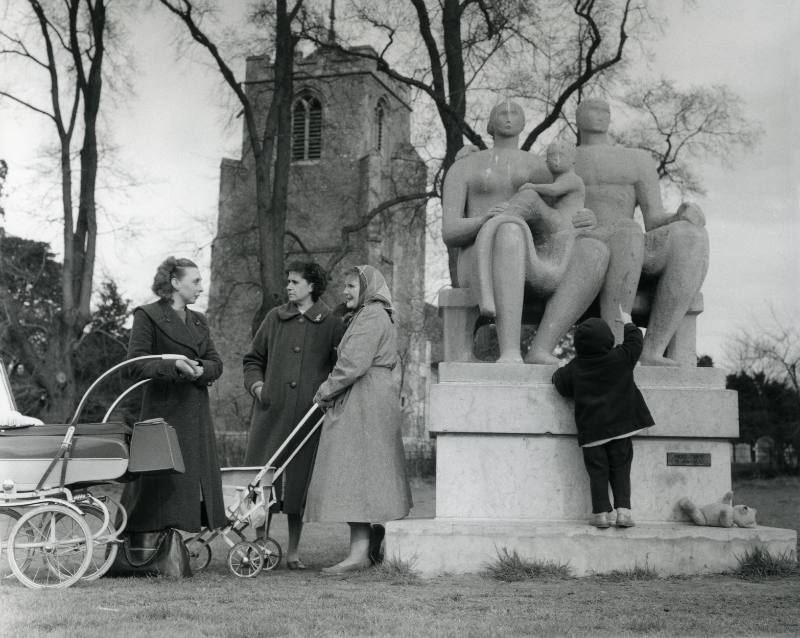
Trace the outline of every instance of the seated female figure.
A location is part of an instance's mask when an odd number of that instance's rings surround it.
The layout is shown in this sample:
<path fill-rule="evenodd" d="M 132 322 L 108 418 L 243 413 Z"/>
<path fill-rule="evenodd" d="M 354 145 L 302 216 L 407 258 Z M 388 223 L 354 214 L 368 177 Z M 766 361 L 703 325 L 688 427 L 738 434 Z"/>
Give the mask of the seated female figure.
<path fill-rule="evenodd" d="M 448 247 L 459 249 L 457 268 L 458 286 L 475 288 L 481 314 L 496 318 L 501 362 L 521 362 L 520 341 L 523 298 L 526 291 L 547 299 L 544 313 L 526 361 L 532 363 L 555 363 L 552 351 L 560 338 L 587 308 L 600 289 L 608 262 L 608 250 L 599 240 L 578 235 L 578 229 L 594 225 L 594 214 L 584 209 L 569 218 L 548 206 L 533 188 L 520 189 L 523 185 L 551 182 L 552 178 L 543 160 L 535 155 L 518 149 L 519 136 L 525 123 L 521 106 L 505 100 L 492 109 L 487 130 L 494 140 L 493 148 L 472 153 L 454 163 L 446 175 L 443 192 L 443 239 Z"/>

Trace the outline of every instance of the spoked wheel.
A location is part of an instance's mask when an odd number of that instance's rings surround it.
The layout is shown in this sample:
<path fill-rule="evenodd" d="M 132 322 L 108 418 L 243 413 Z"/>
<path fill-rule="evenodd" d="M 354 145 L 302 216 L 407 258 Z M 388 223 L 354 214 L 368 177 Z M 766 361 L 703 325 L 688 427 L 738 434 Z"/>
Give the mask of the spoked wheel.
<path fill-rule="evenodd" d="M 273 569 L 279 565 L 282 557 L 282 550 L 277 541 L 269 537 L 261 537 L 263 538 L 258 538 L 253 542 L 260 548 L 264 562 L 263 569 L 268 571 Z"/>
<path fill-rule="evenodd" d="M 20 517 L 20 513 L 9 507 L 2 507 L 0 510 L 0 579 L 8 578 L 13 576 L 8 562 L 6 553 L 8 540 L 11 530 Z"/>
<path fill-rule="evenodd" d="M 79 503 L 79 506 L 84 515 L 84 519 L 90 529 L 93 541 L 93 550 L 90 565 L 83 576 L 83 580 L 93 581 L 106 574 L 113 564 L 119 549 L 116 539 L 116 530 L 110 519 L 108 510 L 99 505 Z"/>
<path fill-rule="evenodd" d="M 30 588 L 66 588 L 78 581 L 86 572 L 91 562 L 93 545 L 91 531 L 83 516 L 63 505 L 46 505 L 31 510 L 22 515 L 12 529 L 8 542 L 8 560 L 12 571 L 19 581 Z"/>
<path fill-rule="evenodd" d="M 264 566 L 264 557 L 260 548 L 256 543 L 248 541 L 242 541 L 233 546 L 228 553 L 228 565 L 232 573 L 238 577 L 247 578 L 251 578 L 257 576 L 262 570 Z"/>
<path fill-rule="evenodd" d="M 208 542 L 198 536 L 185 539 L 185 544 L 188 551 L 190 563 L 190 568 L 194 574 L 207 568 L 210 563 L 212 554 L 211 549 Z"/>

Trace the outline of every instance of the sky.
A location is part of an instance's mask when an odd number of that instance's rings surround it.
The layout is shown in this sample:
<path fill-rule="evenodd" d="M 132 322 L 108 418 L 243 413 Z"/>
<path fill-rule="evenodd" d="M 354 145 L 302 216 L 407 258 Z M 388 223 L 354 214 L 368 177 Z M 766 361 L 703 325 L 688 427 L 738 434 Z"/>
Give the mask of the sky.
<path fill-rule="evenodd" d="M 725 83 L 744 99 L 746 116 L 759 121 L 765 134 L 756 150 L 730 156 L 726 167 L 715 163 L 698 167 L 708 194 L 696 199 L 706 214 L 711 246 L 710 269 L 703 288 L 705 311 L 698 319 L 698 351 L 725 366 L 730 338 L 740 330 L 753 331 L 770 322 L 771 312 L 783 321 L 796 321 L 800 313 L 800 259 L 797 248 L 800 238 L 799 167 L 800 98 L 799 51 L 796 34 L 800 32 L 800 4 L 791 0 L 699 0 L 686 11 L 684 2 L 675 0 L 667 6 L 671 18 L 661 39 L 650 44 L 654 59 L 636 61 L 640 74 L 666 74 L 680 86 Z M 130 34 L 137 66 L 130 78 L 135 94 L 114 106 L 107 124 L 128 184 L 113 183 L 99 194 L 104 207 L 101 219 L 96 281 L 110 275 L 135 305 L 152 299 L 149 288 L 157 264 L 170 253 L 195 258 L 207 272 L 217 210 L 220 159 L 240 156 L 241 126 L 217 73 L 209 67 L 207 53 L 191 46 L 177 63 L 164 10 L 156 7 L 139 15 Z M 50 221 L 53 203 L 42 196 L 44 180 L 31 168 L 40 162 L 48 124 L 41 117 L 0 105 L 0 156 L 10 164 L 4 201 L 6 232 L 48 241 L 59 251 L 61 228 Z M 431 269 L 429 300 L 435 299 L 438 266 Z M 241 77 L 245 60 L 241 60 L 236 70 Z"/>

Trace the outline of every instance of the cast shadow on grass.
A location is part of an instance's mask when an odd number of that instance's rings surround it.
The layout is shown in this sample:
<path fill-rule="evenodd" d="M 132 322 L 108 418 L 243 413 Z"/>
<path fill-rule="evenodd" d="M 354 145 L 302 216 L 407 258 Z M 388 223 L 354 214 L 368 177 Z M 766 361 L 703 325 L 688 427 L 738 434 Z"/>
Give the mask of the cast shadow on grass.
<path fill-rule="evenodd" d="M 733 573 L 743 579 L 754 581 L 762 581 L 772 578 L 800 577 L 800 565 L 797 560 L 796 553 L 789 550 L 777 555 L 773 555 L 765 548 L 758 546 L 746 552 L 741 556 L 736 556 L 740 566 Z"/>
<path fill-rule="evenodd" d="M 504 547 L 497 550 L 498 558 L 487 564 L 484 574 L 494 579 L 506 582 L 515 582 L 540 578 L 554 578 L 567 579 L 572 577 L 570 563 L 560 563 L 556 561 L 539 559 L 531 560 L 520 557 L 515 549 L 511 553 Z"/>

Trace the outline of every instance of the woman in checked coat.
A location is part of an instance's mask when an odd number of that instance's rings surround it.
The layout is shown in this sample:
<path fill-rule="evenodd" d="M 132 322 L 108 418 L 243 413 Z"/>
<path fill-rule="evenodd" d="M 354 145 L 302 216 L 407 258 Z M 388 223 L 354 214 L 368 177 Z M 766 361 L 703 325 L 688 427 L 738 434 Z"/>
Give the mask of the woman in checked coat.
<path fill-rule="evenodd" d="M 336 348 L 344 330 L 342 322 L 320 298 L 327 286 L 326 273 L 317 263 L 297 261 L 287 266 L 287 288 L 288 302 L 270 311 L 259 328 L 243 361 L 245 387 L 255 399 L 245 460 L 245 465 L 262 466 L 275 454 L 312 405 L 315 392 L 331 370 L 336 359 Z M 319 437 L 318 432 L 305 445 L 289 464 L 277 483 L 276 490 L 280 511 L 286 513 L 289 530 L 286 564 L 289 569 L 305 569 L 298 550 L 302 529 L 303 510 Z M 312 417 L 307 424 L 309 428 L 318 420 Z M 305 431 L 295 441 L 302 441 Z M 279 458 L 276 466 L 285 460 Z M 288 446 L 289 453 L 295 447 Z"/>
<path fill-rule="evenodd" d="M 351 529 L 350 553 L 342 562 L 322 570 L 327 574 L 339 574 L 364 568 L 379 560 L 379 549 L 383 536 L 383 522 L 406 517 L 411 506 L 411 496 L 406 474 L 400 422 L 398 383 L 393 371 L 397 363 L 397 348 L 391 294 L 381 273 L 369 265 L 356 267 L 346 275 L 344 293 L 347 308 L 355 312 L 339 345 L 337 362 L 329 376 L 319 388 L 314 399 L 326 412 L 306 509 L 306 521 L 347 521 Z"/>

